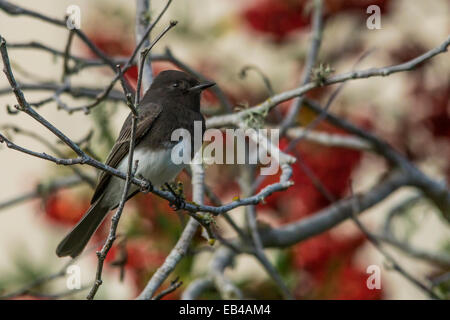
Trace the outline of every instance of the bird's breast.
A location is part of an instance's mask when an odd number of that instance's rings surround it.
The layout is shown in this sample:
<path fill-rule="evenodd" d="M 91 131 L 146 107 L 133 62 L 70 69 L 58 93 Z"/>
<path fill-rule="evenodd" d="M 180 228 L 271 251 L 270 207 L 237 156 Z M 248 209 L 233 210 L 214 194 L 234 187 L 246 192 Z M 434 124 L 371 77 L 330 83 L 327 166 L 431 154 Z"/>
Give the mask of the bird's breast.
<path fill-rule="evenodd" d="M 184 164 L 175 164 L 172 160 L 172 148 L 153 149 L 146 147 L 137 146 L 134 151 L 133 162 L 138 161 L 138 167 L 136 173 L 137 176 L 141 176 L 150 181 L 156 187 L 163 185 L 164 183 L 172 181 L 184 167 Z M 128 165 L 128 155 L 120 162 L 119 170 L 126 172 Z"/>

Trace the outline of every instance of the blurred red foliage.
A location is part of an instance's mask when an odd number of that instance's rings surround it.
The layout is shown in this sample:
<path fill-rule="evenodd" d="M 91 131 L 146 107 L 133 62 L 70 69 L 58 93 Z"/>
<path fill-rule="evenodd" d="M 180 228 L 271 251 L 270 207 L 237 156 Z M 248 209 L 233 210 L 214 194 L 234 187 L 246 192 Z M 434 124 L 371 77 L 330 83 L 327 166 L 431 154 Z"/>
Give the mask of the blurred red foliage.
<path fill-rule="evenodd" d="M 412 108 L 420 108 L 426 111 L 426 115 L 420 119 L 420 124 L 424 126 L 431 134 L 434 139 L 429 139 L 429 144 L 432 146 L 438 143 L 442 144 L 446 144 L 449 148 L 435 148 L 439 153 L 439 157 L 450 158 L 449 150 L 450 150 L 450 81 L 436 88 L 429 90 L 423 82 L 422 78 L 419 78 L 415 86 L 413 93 L 416 103 Z M 443 168 L 448 182 L 450 182 L 450 161 L 447 161 L 446 166 Z M 412 122 L 408 128 L 408 134 L 412 135 L 415 133 L 416 123 Z M 422 148 L 416 148 L 419 150 L 415 150 L 413 156 L 422 155 L 422 157 L 430 156 L 430 153 L 422 154 Z"/>
<path fill-rule="evenodd" d="M 295 254 L 294 264 L 296 267 L 305 269 L 309 271 L 313 271 L 318 269 L 328 262 L 334 259 L 347 259 L 352 256 L 357 249 L 363 244 L 366 239 L 366 237 L 362 235 L 349 237 L 338 237 L 329 232 L 324 233 L 302 242 L 297 245 L 294 250 Z"/>
<path fill-rule="evenodd" d="M 251 29 L 259 33 L 271 36 L 275 42 L 282 42 L 291 32 L 296 31 L 303 30 L 310 25 L 310 7 L 307 0 L 256 0 L 243 10 L 242 15 L 243 19 Z M 379 6 L 382 13 L 387 13 L 389 0 L 324 0 L 324 18 L 343 12 L 357 12 L 363 17 L 368 17 L 366 10 L 368 6 L 373 5 Z"/>
<path fill-rule="evenodd" d="M 382 290 L 375 289 L 371 290 L 367 286 L 368 275 L 353 264 L 352 259 L 355 253 L 364 243 L 366 239 L 364 235 L 349 237 L 336 236 L 326 232 L 300 243 L 294 247 L 294 266 L 300 270 L 306 271 L 311 276 L 312 284 L 309 293 L 299 289 L 298 298 L 350 300 L 382 299 Z M 300 280 L 299 286 L 303 286 Z"/>
<path fill-rule="evenodd" d="M 47 197 L 44 204 L 46 216 L 45 217 L 52 222 L 55 223 L 68 226 L 72 226 L 77 223 L 84 214 L 90 205 L 89 199 L 80 197 L 70 192 L 65 190 L 60 191 L 52 194 Z"/>
<path fill-rule="evenodd" d="M 369 275 L 354 266 L 348 261 L 344 260 L 334 265 L 330 264 L 330 268 L 327 270 L 323 269 L 315 272 L 313 276 L 317 284 L 312 297 L 316 299 L 341 300 L 379 300 L 383 298 L 383 289 L 369 289 L 367 285 L 367 279 Z"/>
<path fill-rule="evenodd" d="M 132 270 L 136 270 L 148 268 L 150 266 L 156 267 L 164 261 L 165 255 L 157 251 L 152 247 L 150 242 L 139 239 L 131 239 L 126 241 L 126 252 L 127 257 L 125 266 Z M 120 249 L 116 243 L 112 247 L 107 256 L 105 260 L 107 262 L 112 262 L 118 258 L 118 253 Z"/>
<path fill-rule="evenodd" d="M 424 120 L 426 125 L 432 133 L 434 137 L 450 139 L 450 82 L 445 86 L 443 86 L 430 92 L 427 92 L 426 98 L 428 101 L 428 105 L 431 109 L 429 116 Z"/>
<path fill-rule="evenodd" d="M 110 250 L 105 260 L 110 266 L 125 266 L 125 276 L 129 275 L 132 279 L 137 291 L 142 290 L 145 283 L 144 281 L 149 274 L 156 268 L 164 262 L 166 254 L 156 249 L 153 243 L 142 238 L 137 239 L 130 239 L 126 241 L 125 246 L 119 242 L 114 244 Z"/>
<path fill-rule="evenodd" d="M 262 0 L 258 1 L 254 1 L 242 14 L 244 19 L 254 31 L 273 36 L 275 41 L 281 41 L 292 31 L 301 29 L 309 24 L 309 19 L 304 13 L 304 1 L 290 1 L 268 0 Z"/>

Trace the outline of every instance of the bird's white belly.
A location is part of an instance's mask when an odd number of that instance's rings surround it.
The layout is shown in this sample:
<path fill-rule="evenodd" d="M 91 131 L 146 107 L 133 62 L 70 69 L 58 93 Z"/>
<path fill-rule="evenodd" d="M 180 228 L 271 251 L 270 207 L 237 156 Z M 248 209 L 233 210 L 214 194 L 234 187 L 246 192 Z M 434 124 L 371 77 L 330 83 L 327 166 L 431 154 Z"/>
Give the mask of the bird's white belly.
<path fill-rule="evenodd" d="M 174 164 L 171 159 L 171 155 L 172 149 L 164 149 L 156 151 L 149 150 L 148 148 L 138 146 L 134 151 L 133 160 L 133 167 L 136 160 L 138 160 L 138 167 L 135 176 L 137 177 L 141 176 L 150 181 L 154 187 L 159 187 L 165 183 L 173 180 L 184 167 L 184 164 Z M 125 184 L 125 180 L 113 177 L 107 188 L 104 199 L 112 207 L 117 205 L 120 200 L 123 190 Z M 117 169 L 125 173 L 128 171 L 128 155 L 122 159 Z M 137 190 L 136 185 L 131 185 L 128 195 Z"/>
<path fill-rule="evenodd" d="M 183 168 L 185 166 L 174 164 L 171 160 L 171 149 L 165 149 L 157 151 L 152 151 L 147 148 L 139 148 L 134 151 L 133 162 L 137 160 L 139 161 L 136 175 L 140 175 L 151 182 L 154 186 L 158 187 L 165 183 L 173 180 Z M 126 172 L 128 167 L 128 156 L 120 163 L 119 170 Z"/>

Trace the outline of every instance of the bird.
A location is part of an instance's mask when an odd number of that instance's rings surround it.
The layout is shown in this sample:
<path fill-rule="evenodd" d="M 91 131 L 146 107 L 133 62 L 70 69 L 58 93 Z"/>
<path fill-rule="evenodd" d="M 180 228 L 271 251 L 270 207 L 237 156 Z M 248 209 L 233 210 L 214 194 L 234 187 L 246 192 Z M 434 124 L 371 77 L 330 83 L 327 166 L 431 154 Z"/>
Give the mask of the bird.
<path fill-rule="evenodd" d="M 174 163 L 171 158 L 171 152 L 178 142 L 171 140 L 172 132 L 177 129 L 187 129 L 191 135 L 191 159 L 196 151 L 193 140 L 194 122 L 201 121 L 202 137 L 205 130 L 205 120 L 200 111 L 200 100 L 202 91 L 216 84 L 210 81 L 200 82 L 194 77 L 184 72 L 175 70 L 166 70 L 158 74 L 154 79 L 150 87 L 144 95 L 137 108 L 138 112 L 135 134 L 135 146 L 133 156 L 133 162 L 137 160 L 138 164 L 135 175 L 147 179 L 153 187 L 160 187 L 176 177 L 186 164 Z M 60 257 L 70 256 L 73 258 L 79 255 L 83 250 L 96 230 L 110 211 L 118 207 L 120 202 L 125 184 L 125 180 L 116 177 L 103 170 L 100 175 L 88 210 L 74 227 L 63 239 L 56 248 L 56 254 Z M 132 121 L 132 113 L 130 112 L 123 125 L 118 137 L 104 163 L 123 172 L 127 172 Z M 139 188 L 135 185 L 131 185 L 127 195 L 127 200 L 139 192 Z"/>

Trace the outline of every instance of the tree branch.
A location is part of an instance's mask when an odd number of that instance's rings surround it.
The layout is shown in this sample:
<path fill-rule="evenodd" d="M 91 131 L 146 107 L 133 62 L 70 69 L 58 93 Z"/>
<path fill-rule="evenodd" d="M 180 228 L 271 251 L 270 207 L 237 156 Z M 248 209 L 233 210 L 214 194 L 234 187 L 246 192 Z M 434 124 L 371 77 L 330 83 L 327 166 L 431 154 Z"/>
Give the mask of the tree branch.
<path fill-rule="evenodd" d="M 300 83 L 302 86 L 307 84 L 310 81 L 313 68 L 316 63 L 318 54 L 320 47 L 322 38 L 323 26 L 322 12 L 323 10 L 323 4 L 322 0 L 314 0 L 314 13 L 312 25 L 313 25 L 312 38 L 310 47 L 306 61 L 304 71 Z M 292 101 L 291 107 L 287 115 L 280 126 L 280 136 L 284 136 L 285 132 L 295 121 L 303 103 L 303 96 L 300 96 Z"/>
<path fill-rule="evenodd" d="M 432 290 L 422 283 L 398 264 L 396 260 L 383 248 L 378 238 L 374 235 L 360 222 L 358 218 L 358 214 L 360 211 L 359 207 L 358 198 L 353 197 L 353 202 L 352 219 L 362 232 L 366 235 L 368 239 L 375 247 L 385 258 L 392 266 L 392 268 L 413 284 L 428 294 L 431 298 L 436 299 L 440 299 Z"/>
<path fill-rule="evenodd" d="M 151 19 L 150 16 L 150 0 L 136 0 L 136 12 L 135 33 L 136 45 L 138 45 L 140 41 L 143 41 L 143 46 L 146 47 L 150 46 L 150 33 L 145 38 L 146 30 Z M 152 68 L 151 63 L 151 59 L 145 59 L 143 69 L 142 68 L 143 88 L 144 92 L 148 90 L 153 79 Z M 138 67 L 141 69 L 141 66 Z"/>
<path fill-rule="evenodd" d="M 367 70 L 354 71 L 334 76 L 324 80 L 323 82 L 310 82 L 297 88 L 277 94 L 267 99 L 263 102 L 255 106 L 236 113 L 209 118 L 206 123 L 207 128 L 218 128 L 231 125 L 235 125 L 251 113 L 265 114 L 274 107 L 283 102 L 302 95 L 311 90 L 318 87 L 330 85 L 351 80 L 368 78 L 370 77 L 387 76 L 399 72 L 412 70 L 420 64 L 430 59 L 439 54 L 447 51 L 447 48 L 450 44 L 450 35 L 442 44 L 435 48 L 405 63 L 388 67 L 365 69 Z"/>

